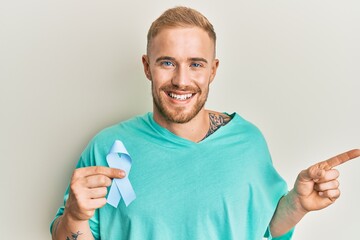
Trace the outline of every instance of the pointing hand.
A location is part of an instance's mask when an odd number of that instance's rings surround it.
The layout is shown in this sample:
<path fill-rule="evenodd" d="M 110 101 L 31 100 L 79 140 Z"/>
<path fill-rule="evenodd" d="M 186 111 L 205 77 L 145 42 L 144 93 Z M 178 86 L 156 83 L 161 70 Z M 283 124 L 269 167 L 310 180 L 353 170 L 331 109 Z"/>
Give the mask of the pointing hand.
<path fill-rule="evenodd" d="M 339 175 L 339 171 L 333 168 L 346 162 L 352 159 L 356 158 L 360 156 L 360 149 L 356 149 L 340 154 L 325 161 L 320 162 L 312 166 L 307 169 L 300 172 L 295 183 L 294 189 L 298 197 L 299 204 L 305 212 L 319 210 L 324 208 L 330 205 L 340 196 L 339 183 L 337 179 Z"/>

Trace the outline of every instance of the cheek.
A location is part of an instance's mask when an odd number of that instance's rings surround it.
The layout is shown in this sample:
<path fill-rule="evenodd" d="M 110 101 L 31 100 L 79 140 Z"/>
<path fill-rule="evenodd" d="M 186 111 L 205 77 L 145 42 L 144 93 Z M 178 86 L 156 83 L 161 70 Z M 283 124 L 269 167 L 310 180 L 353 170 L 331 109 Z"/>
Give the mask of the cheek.
<path fill-rule="evenodd" d="M 155 69 L 152 71 L 152 75 L 153 81 L 154 81 L 161 85 L 161 84 L 167 82 L 165 81 L 169 81 L 172 78 L 173 72 L 174 71 L 168 70 L 159 69 Z"/>
<path fill-rule="evenodd" d="M 198 85 L 204 87 L 202 86 L 207 86 L 210 80 L 210 74 L 206 71 L 193 71 L 191 75 L 192 80 L 198 84 Z"/>

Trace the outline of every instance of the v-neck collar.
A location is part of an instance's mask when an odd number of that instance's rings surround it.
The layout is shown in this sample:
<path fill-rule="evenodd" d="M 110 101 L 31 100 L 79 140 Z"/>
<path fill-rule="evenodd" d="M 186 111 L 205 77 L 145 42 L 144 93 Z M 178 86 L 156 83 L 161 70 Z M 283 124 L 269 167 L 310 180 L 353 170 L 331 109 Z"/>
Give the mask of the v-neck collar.
<path fill-rule="evenodd" d="M 220 134 L 227 129 L 231 128 L 231 127 L 238 118 L 238 114 L 234 113 L 230 114 L 224 113 L 232 117 L 232 119 L 225 125 L 216 130 L 214 133 L 199 142 L 194 142 L 190 140 L 186 139 L 175 134 L 160 125 L 154 120 L 152 111 L 147 114 L 148 120 L 150 124 L 156 132 L 169 141 L 174 142 L 181 145 L 192 146 L 198 146 L 203 144 L 215 138 Z"/>

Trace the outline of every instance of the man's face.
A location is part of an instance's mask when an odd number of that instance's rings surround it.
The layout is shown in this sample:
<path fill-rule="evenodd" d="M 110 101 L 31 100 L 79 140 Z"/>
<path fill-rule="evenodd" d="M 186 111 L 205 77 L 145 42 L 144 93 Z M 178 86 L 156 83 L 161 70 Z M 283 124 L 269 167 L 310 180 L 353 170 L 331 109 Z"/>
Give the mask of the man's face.
<path fill-rule="evenodd" d="M 200 112 L 204 110 L 204 105 L 207 99 L 209 89 L 209 85 L 215 76 L 218 65 L 218 60 L 214 58 L 214 42 L 204 30 L 196 27 L 182 28 L 170 28 L 161 30 L 151 41 L 148 52 L 148 56 L 143 56 L 143 61 L 145 73 L 147 77 L 152 83 L 152 91 L 154 106 L 154 118 L 160 122 L 185 123 L 191 120 Z"/>

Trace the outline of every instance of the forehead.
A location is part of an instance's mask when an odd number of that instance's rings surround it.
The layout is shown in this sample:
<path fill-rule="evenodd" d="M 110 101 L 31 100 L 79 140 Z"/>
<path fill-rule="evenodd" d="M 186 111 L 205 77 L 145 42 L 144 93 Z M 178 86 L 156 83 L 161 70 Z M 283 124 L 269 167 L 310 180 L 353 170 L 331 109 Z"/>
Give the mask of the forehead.
<path fill-rule="evenodd" d="M 198 27 L 178 27 L 174 28 L 167 28 L 163 29 L 151 40 L 149 48 L 149 55 L 153 57 L 160 56 L 169 56 L 177 58 L 186 57 L 195 57 L 212 58 L 214 55 L 214 41 L 210 37 L 206 31 Z"/>

